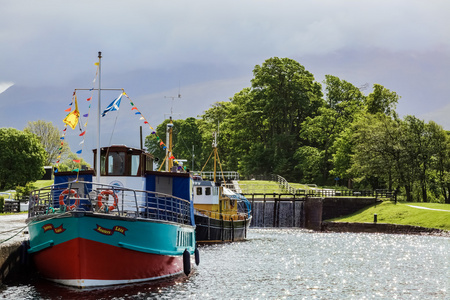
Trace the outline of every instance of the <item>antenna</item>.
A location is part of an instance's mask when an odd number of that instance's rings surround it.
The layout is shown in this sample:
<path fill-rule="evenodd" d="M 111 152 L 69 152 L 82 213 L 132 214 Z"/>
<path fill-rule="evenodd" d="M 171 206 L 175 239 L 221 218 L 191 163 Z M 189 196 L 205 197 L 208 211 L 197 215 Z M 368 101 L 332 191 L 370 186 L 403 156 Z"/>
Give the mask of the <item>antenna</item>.
<path fill-rule="evenodd" d="M 165 99 L 169 99 L 168 98 L 172 99 L 170 114 L 170 116 L 173 116 L 173 107 L 174 99 L 181 99 L 180 86 L 179 87 L 178 95 L 176 96 L 164 96 Z M 175 113 L 180 115 L 182 114 L 180 113 Z M 168 114 L 164 114 L 165 117 Z"/>

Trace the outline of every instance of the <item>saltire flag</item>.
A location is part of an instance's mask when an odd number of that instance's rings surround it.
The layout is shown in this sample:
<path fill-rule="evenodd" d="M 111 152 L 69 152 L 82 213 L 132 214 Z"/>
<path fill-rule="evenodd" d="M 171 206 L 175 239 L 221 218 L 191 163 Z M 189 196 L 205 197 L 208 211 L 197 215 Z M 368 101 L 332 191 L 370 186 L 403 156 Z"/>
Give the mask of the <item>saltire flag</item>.
<path fill-rule="evenodd" d="M 75 110 L 69 113 L 63 121 L 65 123 L 68 125 L 73 129 L 75 129 L 76 125 L 77 125 L 80 114 L 78 110 L 77 99 L 75 95 Z"/>
<path fill-rule="evenodd" d="M 107 112 L 111 111 L 115 111 L 119 110 L 119 106 L 120 106 L 121 99 L 124 93 L 121 93 L 116 99 L 112 101 L 102 113 L 102 117 L 104 117 L 107 113 Z"/>

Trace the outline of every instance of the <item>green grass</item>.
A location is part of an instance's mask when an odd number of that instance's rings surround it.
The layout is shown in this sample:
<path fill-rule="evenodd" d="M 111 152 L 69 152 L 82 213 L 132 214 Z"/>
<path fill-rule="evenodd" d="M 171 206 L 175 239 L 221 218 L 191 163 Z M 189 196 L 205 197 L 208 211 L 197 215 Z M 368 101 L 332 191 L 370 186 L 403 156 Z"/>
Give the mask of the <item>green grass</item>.
<path fill-rule="evenodd" d="M 239 185 L 243 192 L 244 193 L 267 193 L 265 194 L 274 193 L 281 193 L 283 192 L 276 181 L 271 181 L 249 180 L 241 180 L 240 182 L 239 180 Z M 303 189 L 307 190 L 312 188 L 306 185 L 295 183 L 289 183 L 291 186 L 297 189 Z"/>
<path fill-rule="evenodd" d="M 35 189 L 39 189 L 53 184 L 53 180 L 39 180 L 32 184 L 37 188 Z"/>
<path fill-rule="evenodd" d="M 346 222 L 373 223 L 374 218 L 374 214 L 377 214 L 377 219 L 378 223 L 383 223 L 418 226 L 428 228 L 435 228 L 450 231 L 450 204 L 422 203 L 400 202 L 396 204 L 394 202 L 386 201 L 381 203 L 359 211 L 353 214 L 344 217 L 327 220 L 327 221 Z M 418 206 L 446 210 L 448 211 L 437 211 L 414 208 L 407 205 Z"/>
<path fill-rule="evenodd" d="M 39 180 L 37 181 L 32 183 L 36 188 L 37 189 L 48 186 L 53 184 L 53 180 Z M 6 191 L 1 191 L 4 192 Z"/>

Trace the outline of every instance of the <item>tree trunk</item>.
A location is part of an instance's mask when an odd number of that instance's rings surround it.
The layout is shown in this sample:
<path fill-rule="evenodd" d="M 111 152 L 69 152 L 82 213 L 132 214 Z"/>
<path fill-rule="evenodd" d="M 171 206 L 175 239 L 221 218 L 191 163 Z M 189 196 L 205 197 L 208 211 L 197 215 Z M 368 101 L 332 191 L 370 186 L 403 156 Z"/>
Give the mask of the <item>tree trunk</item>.
<path fill-rule="evenodd" d="M 427 193 L 426 183 L 425 182 L 421 182 L 422 196 L 422 201 L 424 202 L 428 202 Z"/>
<path fill-rule="evenodd" d="M 406 199 L 407 202 L 412 202 L 411 187 L 408 185 L 403 186 L 405 187 Z"/>

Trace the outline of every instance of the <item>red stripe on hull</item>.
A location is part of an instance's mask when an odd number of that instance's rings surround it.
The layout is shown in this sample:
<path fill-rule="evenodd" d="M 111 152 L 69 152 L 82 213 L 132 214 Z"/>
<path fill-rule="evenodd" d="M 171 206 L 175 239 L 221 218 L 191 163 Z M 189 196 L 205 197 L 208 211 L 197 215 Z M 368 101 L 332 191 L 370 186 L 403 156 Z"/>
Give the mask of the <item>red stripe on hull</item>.
<path fill-rule="evenodd" d="M 37 267 L 43 276 L 50 279 L 63 280 L 79 280 L 83 279 L 106 280 L 125 280 L 148 279 L 161 277 L 179 273 L 183 271 L 183 260 L 182 256 L 169 256 L 139 252 L 109 245 L 81 238 L 78 238 L 46 249 L 34 254 L 34 260 Z"/>

